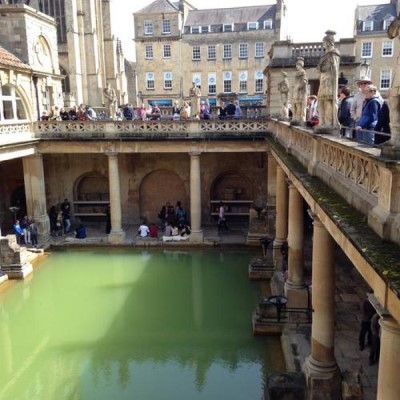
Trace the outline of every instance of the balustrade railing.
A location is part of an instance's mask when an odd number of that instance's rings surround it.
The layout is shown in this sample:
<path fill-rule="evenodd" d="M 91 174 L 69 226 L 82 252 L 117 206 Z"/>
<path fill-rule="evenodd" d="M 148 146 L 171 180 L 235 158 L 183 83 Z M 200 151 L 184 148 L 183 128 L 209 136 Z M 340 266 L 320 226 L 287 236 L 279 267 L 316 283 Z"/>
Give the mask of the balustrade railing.
<path fill-rule="evenodd" d="M 24 140 L 30 139 L 32 135 L 32 124 L 28 122 L 22 123 L 0 123 L 0 143 L 10 142 L 14 142 L 19 139 Z"/>

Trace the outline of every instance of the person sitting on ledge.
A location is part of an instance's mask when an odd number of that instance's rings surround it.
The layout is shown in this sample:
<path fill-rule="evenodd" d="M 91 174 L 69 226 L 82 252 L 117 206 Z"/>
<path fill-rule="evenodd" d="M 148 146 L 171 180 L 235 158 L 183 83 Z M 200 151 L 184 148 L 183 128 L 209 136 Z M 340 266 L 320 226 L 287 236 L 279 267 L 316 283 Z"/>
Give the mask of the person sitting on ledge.
<path fill-rule="evenodd" d="M 87 234 L 86 233 L 86 229 L 84 225 L 83 224 L 79 224 L 79 225 L 75 232 L 75 238 L 82 239 L 86 238 Z"/>
<path fill-rule="evenodd" d="M 149 232 L 150 236 L 154 238 L 158 238 L 158 228 L 156 224 L 155 223 L 151 223 L 149 227 Z"/>
<path fill-rule="evenodd" d="M 138 230 L 138 235 L 139 233 L 142 238 L 144 237 L 147 237 L 150 233 L 149 227 L 146 224 L 144 220 L 141 226 L 140 224 L 140 226 Z"/>

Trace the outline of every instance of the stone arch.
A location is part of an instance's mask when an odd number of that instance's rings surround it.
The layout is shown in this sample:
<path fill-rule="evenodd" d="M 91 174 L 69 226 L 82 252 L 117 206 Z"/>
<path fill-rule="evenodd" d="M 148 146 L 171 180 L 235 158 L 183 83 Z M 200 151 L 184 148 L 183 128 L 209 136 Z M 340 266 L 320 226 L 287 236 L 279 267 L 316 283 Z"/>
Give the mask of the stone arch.
<path fill-rule="evenodd" d="M 89 172 L 84 174 L 77 178 L 74 184 L 74 191 L 73 189 L 74 197 L 73 201 L 109 201 L 109 186 L 108 177 L 104 175 L 97 172 Z"/>
<path fill-rule="evenodd" d="M 218 175 L 211 184 L 210 195 L 210 200 L 252 200 L 254 196 L 254 191 L 252 183 L 248 177 L 235 171 L 227 171 Z"/>
<path fill-rule="evenodd" d="M 139 190 L 139 207 L 140 217 L 145 219 L 149 222 L 158 222 L 158 214 L 161 208 L 166 202 L 170 202 L 175 207 L 177 201 L 181 201 L 184 208 L 188 209 L 189 198 L 186 190 L 184 182 L 180 176 L 174 172 L 169 170 L 160 169 L 151 172 L 142 179 Z"/>
<path fill-rule="evenodd" d="M 54 71 L 58 69 L 54 62 L 54 58 L 51 45 L 50 46 L 51 41 L 42 33 L 38 36 L 37 36 L 33 43 L 33 50 L 36 55 L 36 59 L 39 64 L 42 68 L 51 69 Z"/>

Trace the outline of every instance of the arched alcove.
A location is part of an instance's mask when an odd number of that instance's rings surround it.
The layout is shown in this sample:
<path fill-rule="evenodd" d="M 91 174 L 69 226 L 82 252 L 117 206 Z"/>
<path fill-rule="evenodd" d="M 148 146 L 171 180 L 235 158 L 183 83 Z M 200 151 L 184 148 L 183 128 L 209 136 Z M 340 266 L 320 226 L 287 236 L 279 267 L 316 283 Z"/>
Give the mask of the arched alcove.
<path fill-rule="evenodd" d="M 79 177 L 75 182 L 74 187 L 73 212 L 74 216 L 86 219 L 96 217 L 105 217 L 105 208 L 109 201 L 109 184 L 107 176 L 97 173 L 88 173 Z"/>
<path fill-rule="evenodd" d="M 158 214 L 161 208 L 166 202 L 170 202 L 174 207 L 177 201 L 181 201 L 184 208 L 188 209 L 189 205 L 188 204 L 189 201 L 183 180 L 174 172 L 166 170 L 156 170 L 145 176 L 140 186 L 139 197 L 140 217 L 148 220 L 148 222 L 158 222 Z"/>

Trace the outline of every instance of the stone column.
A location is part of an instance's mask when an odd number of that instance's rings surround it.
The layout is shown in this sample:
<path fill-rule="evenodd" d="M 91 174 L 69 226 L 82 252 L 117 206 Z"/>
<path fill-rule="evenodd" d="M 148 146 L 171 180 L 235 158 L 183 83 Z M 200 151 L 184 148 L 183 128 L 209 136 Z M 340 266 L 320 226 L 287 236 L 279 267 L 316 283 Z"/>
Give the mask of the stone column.
<path fill-rule="evenodd" d="M 48 242 L 50 238 L 50 223 L 47 211 L 46 200 L 45 181 L 43 163 L 43 159 L 41 154 L 36 154 L 31 156 L 22 158 L 23 164 L 25 190 L 27 211 L 28 216 L 34 218 L 38 227 L 38 241 L 40 245 Z"/>
<path fill-rule="evenodd" d="M 191 230 L 190 241 L 195 242 L 203 242 L 203 232 L 201 228 L 201 186 L 200 163 L 200 152 L 189 152 L 190 158 L 190 201 L 191 223 Z"/>
<path fill-rule="evenodd" d="M 314 221 L 312 267 L 312 299 L 313 313 L 311 345 L 311 354 L 306 360 L 303 367 L 310 395 L 309 399 L 341 399 L 341 375 L 335 359 L 334 350 L 335 299 L 335 247 L 333 239 L 318 218 L 314 215 Z"/>
<path fill-rule="evenodd" d="M 111 226 L 111 231 L 108 237 L 110 243 L 122 243 L 125 238 L 125 233 L 122 229 L 121 218 L 121 206 L 120 183 L 118 157 L 118 153 L 108 153 L 109 175 L 110 208 Z"/>
<path fill-rule="evenodd" d="M 268 152 L 267 155 L 267 216 L 268 222 L 267 233 L 269 237 L 274 237 L 276 229 L 275 223 L 276 211 L 276 196 L 277 186 L 276 182 L 277 178 L 277 164 L 271 152 Z"/>
<path fill-rule="evenodd" d="M 400 365 L 400 324 L 393 319 L 389 318 L 380 318 L 381 334 L 381 340 L 380 355 L 378 377 L 378 381 L 377 400 L 396 400 L 399 398 L 400 388 L 400 381 L 399 377 Z"/>
<path fill-rule="evenodd" d="M 277 265 L 281 259 L 281 255 L 280 250 L 282 244 L 287 240 L 288 228 L 288 188 L 286 180 L 286 176 L 282 168 L 278 164 L 276 168 L 277 173 L 276 182 L 276 228 L 275 239 L 273 245 L 273 253 L 274 263 Z"/>
<path fill-rule="evenodd" d="M 285 293 L 288 299 L 287 307 L 308 308 L 308 291 L 304 281 L 304 219 L 303 208 L 304 202 L 302 196 L 294 185 L 290 182 L 289 187 L 289 192 L 288 245 L 288 278 L 285 284 Z M 300 318 L 302 320 L 303 314 L 291 314 L 290 317 Z"/>

